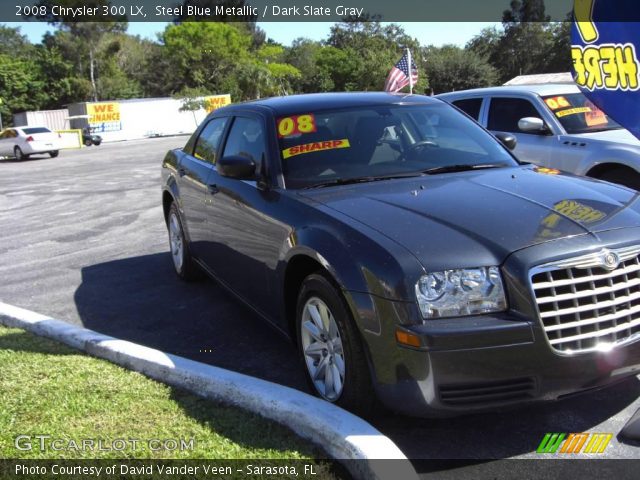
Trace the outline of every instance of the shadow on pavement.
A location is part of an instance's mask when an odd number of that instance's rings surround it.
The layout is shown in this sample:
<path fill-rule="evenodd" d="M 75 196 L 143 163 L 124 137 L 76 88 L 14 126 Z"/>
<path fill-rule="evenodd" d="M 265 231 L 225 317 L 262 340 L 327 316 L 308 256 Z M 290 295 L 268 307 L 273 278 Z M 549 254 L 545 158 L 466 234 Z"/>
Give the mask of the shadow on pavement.
<path fill-rule="evenodd" d="M 75 293 L 74 298 L 80 319 L 86 328 L 195 360 L 307 391 L 304 376 L 294 345 L 239 302 L 228 292 L 211 280 L 193 283 L 184 283 L 175 276 L 169 253 L 159 253 L 96 264 L 82 269 L 82 281 Z"/>
<path fill-rule="evenodd" d="M 184 283 L 174 274 L 169 253 L 160 253 L 101 263 L 82 269 L 82 282 L 75 293 L 75 302 L 82 323 L 87 328 L 199 361 L 307 391 L 304 374 L 292 344 L 213 281 L 207 280 L 197 283 Z M 505 458 L 534 452 L 546 432 L 579 432 L 588 430 L 605 421 L 635 401 L 640 395 L 640 381 L 631 378 L 609 388 L 550 403 L 446 419 L 421 419 L 385 414 L 369 420 L 373 425 L 392 439 L 410 459 L 468 459 L 474 461 Z M 417 462 L 416 466 L 424 472 L 439 470 L 437 464 Z"/>

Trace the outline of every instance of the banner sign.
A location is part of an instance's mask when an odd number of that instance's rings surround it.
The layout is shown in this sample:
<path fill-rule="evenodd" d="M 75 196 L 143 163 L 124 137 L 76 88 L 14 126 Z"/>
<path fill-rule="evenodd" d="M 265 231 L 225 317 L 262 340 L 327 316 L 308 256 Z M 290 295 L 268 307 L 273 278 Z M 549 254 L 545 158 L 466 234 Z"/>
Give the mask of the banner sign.
<path fill-rule="evenodd" d="M 120 112 L 120 104 L 117 102 L 103 102 L 99 103 L 87 103 L 87 113 L 89 116 L 89 123 L 91 131 L 96 133 L 122 130 Z"/>
<path fill-rule="evenodd" d="M 619 21 L 627 11 L 629 19 L 636 16 L 638 5 L 637 0 L 575 0 L 574 9 L 574 21 L 572 27 L 572 47 L 571 51 L 575 81 L 589 100 L 614 120 L 640 139 L 640 63 L 638 56 L 640 49 L 640 23 Z"/>
<path fill-rule="evenodd" d="M 231 99 L 230 94 L 224 94 L 222 95 L 207 96 L 204 101 L 205 103 L 205 110 L 209 113 L 217 109 L 227 105 L 231 104 Z"/>

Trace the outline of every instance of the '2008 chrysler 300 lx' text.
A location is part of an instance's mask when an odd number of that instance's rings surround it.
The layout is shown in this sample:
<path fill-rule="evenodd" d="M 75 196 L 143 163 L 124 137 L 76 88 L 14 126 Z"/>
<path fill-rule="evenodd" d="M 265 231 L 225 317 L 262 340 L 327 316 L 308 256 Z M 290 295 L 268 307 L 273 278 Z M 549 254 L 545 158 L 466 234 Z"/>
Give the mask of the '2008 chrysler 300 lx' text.
<path fill-rule="evenodd" d="M 546 400 L 605 385 L 640 371 L 640 196 L 631 189 L 518 163 L 509 151 L 515 140 L 507 134 L 492 135 L 459 111 L 437 99 L 379 93 L 305 95 L 268 99 L 225 107 L 210 114 L 183 148 L 168 152 L 162 165 L 163 204 L 174 266 L 179 276 L 189 280 L 203 269 L 282 331 L 296 339 L 310 385 L 318 396 L 350 409 L 365 413 L 377 399 L 392 410 L 422 416 L 456 414 L 535 400 Z"/>

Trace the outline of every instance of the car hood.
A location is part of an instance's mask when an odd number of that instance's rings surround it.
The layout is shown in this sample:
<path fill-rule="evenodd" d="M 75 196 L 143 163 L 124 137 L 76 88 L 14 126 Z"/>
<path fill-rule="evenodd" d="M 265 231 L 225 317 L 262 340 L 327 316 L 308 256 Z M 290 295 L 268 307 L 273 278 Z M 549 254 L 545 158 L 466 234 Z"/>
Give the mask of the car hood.
<path fill-rule="evenodd" d="M 570 135 L 568 137 L 574 137 L 580 140 L 595 140 L 609 142 L 620 143 L 633 146 L 640 147 L 640 140 L 637 138 L 626 129 L 616 129 L 614 130 L 610 130 L 599 132 Z"/>
<path fill-rule="evenodd" d="M 550 175 L 532 167 L 517 167 L 420 177 L 416 179 L 389 180 L 303 191 L 299 194 L 324 205 L 325 210 L 344 214 L 343 221 L 354 220 L 374 229 L 405 247 L 429 268 L 447 268 L 501 264 L 510 253 L 536 244 L 573 236 L 582 236 L 592 244 L 598 240 L 598 232 L 640 225 L 640 193 L 610 184 L 568 175 Z"/>

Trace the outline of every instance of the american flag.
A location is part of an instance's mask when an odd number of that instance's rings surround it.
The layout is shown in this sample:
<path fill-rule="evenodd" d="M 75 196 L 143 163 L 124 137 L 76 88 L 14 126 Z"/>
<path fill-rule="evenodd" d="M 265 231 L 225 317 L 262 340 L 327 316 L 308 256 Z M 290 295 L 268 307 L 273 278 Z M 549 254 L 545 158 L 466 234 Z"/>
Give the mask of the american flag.
<path fill-rule="evenodd" d="M 409 77 L 408 60 L 408 54 L 406 51 L 403 56 L 391 70 L 386 80 L 384 90 L 388 92 L 397 92 L 399 91 L 410 83 Z M 418 69 L 412 57 L 411 62 L 411 82 L 414 86 L 418 80 Z"/>

